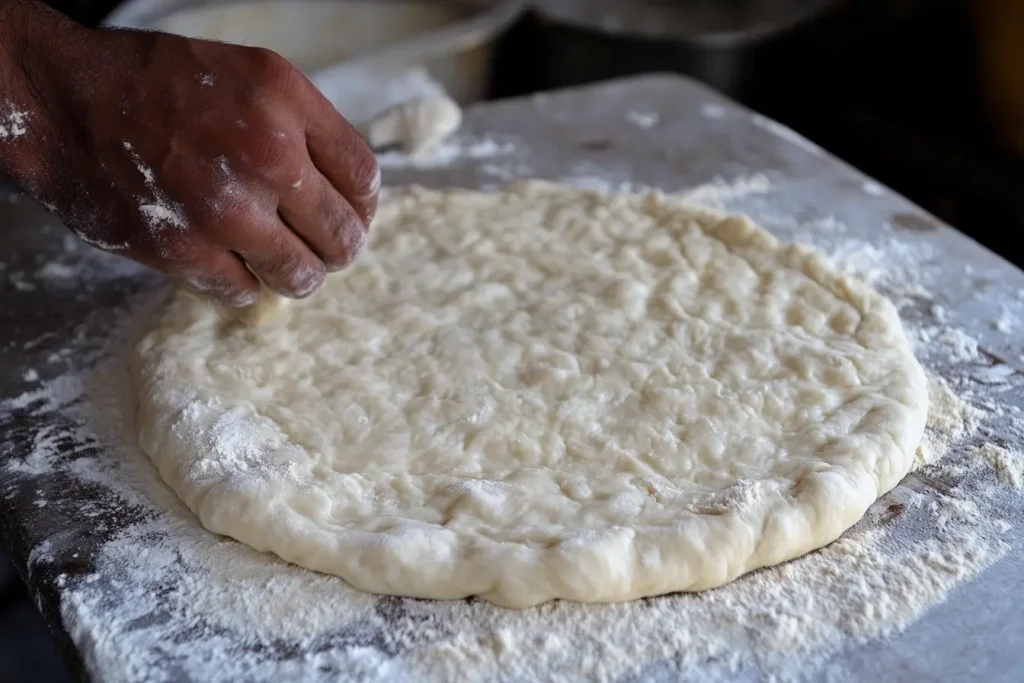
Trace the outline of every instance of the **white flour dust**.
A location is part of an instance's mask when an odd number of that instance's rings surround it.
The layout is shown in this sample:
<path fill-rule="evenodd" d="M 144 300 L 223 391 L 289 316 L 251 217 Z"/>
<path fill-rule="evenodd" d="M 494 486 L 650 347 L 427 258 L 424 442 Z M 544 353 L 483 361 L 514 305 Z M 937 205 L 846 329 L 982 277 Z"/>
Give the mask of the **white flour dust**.
<path fill-rule="evenodd" d="M 129 142 L 125 141 L 121 144 L 131 158 L 136 168 L 143 177 L 147 186 L 155 184 L 155 176 L 152 170 L 148 165 L 144 164 Z"/>
<path fill-rule="evenodd" d="M 114 251 L 112 252 L 128 250 L 129 246 L 127 243 L 113 243 L 97 238 L 84 235 L 80 235 L 80 239 L 88 245 L 107 251 Z"/>
<path fill-rule="evenodd" d="M 713 103 L 703 103 L 700 109 L 702 117 L 715 120 L 724 118 L 728 113 L 725 107 L 719 104 Z"/>
<path fill-rule="evenodd" d="M 39 231 L 48 234 L 60 234 L 61 250 L 57 255 L 35 259 L 31 266 L 23 268 L 14 266 L 8 271 L 6 265 L 0 263 L 0 274 L 15 292 L 33 292 L 39 289 L 76 289 L 80 291 L 82 303 L 86 302 L 95 279 L 102 268 L 104 278 L 124 277 L 139 272 L 139 267 L 128 260 L 110 258 L 84 245 L 94 246 L 94 240 L 73 236 L 63 227 L 55 223 L 46 223 L 36 227 Z M 104 250 L 116 250 L 119 245 L 103 245 Z"/>
<path fill-rule="evenodd" d="M 769 178 L 764 173 L 755 173 L 729 180 L 719 177 L 701 185 L 672 192 L 690 202 L 719 210 L 726 209 L 730 203 L 755 195 L 764 194 L 770 191 L 772 186 Z M 635 192 L 651 190 L 651 187 L 624 179 L 628 174 L 617 175 L 609 174 L 609 167 L 589 162 L 581 162 L 573 165 L 570 174 L 559 178 L 559 182 L 604 192 Z"/>
<path fill-rule="evenodd" d="M 450 166 L 457 161 L 490 159 L 510 155 L 516 150 L 512 141 L 489 137 L 476 138 L 458 135 L 440 142 L 423 154 L 412 156 L 399 152 L 386 152 L 376 156 L 382 169 L 394 169 L 405 168 L 426 169 Z"/>
<path fill-rule="evenodd" d="M 89 572 L 59 575 L 64 622 L 96 679 L 306 680 L 425 681 L 516 680 L 676 680 L 731 681 L 751 672 L 767 672 L 781 681 L 821 672 L 833 657 L 866 641 L 897 633 L 1008 551 L 1005 500 L 1018 495 L 1021 458 L 987 439 L 989 421 L 1013 409 L 934 377 L 930 383 L 931 410 L 915 473 L 871 508 L 866 518 L 830 547 L 779 567 L 758 571 L 720 589 L 694 595 L 674 595 L 617 605 L 551 604 L 517 613 L 476 601 L 436 602 L 370 596 L 350 589 L 342 581 L 297 568 L 205 531 L 164 485 L 136 444 L 131 380 L 122 359 L 155 302 L 147 300 L 124 311 L 103 348 L 93 351 L 92 370 L 33 383 L 25 394 L 4 404 L 0 412 L 19 410 L 40 426 L 31 433 L 29 452 L 1 459 L 0 481 L 62 472 L 97 491 L 91 503 L 76 503 L 75 512 L 111 535 L 89 558 Z M 772 190 L 770 178 L 757 174 L 729 182 L 720 180 L 684 192 L 696 201 L 717 206 L 757 199 Z M 68 251 L 68 256 L 38 266 L 25 283 L 47 287 L 94 278 L 102 270 Z M 80 550 L 75 538 L 59 534 L 33 552 L 29 569 L 34 572 Z M 842 223 L 823 217 L 799 225 L 842 246 L 849 237 Z M 912 292 L 914 284 L 878 273 L 879 282 Z M 898 248 L 893 255 L 880 254 L 904 277 Z M 38 498 L 36 506 L 59 507 L 62 501 Z"/>
<path fill-rule="evenodd" d="M 655 112 L 651 112 L 629 111 L 626 116 L 627 120 L 634 125 L 642 129 L 649 129 L 655 126 L 659 122 L 660 118 L 659 114 Z"/>
<path fill-rule="evenodd" d="M 181 205 L 169 199 L 156 183 L 154 171 L 143 162 L 129 142 L 123 141 L 123 147 L 142 176 L 150 195 L 139 199 L 139 210 L 148 227 L 155 232 L 167 227 L 183 230 L 188 227 Z M 94 241 L 95 247 L 100 245 Z"/>
<path fill-rule="evenodd" d="M 986 442 L 974 450 L 975 456 L 981 459 L 993 469 L 1000 481 L 1018 490 L 1024 488 L 1024 455 L 1014 450 L 1008 450 L 994 443 Z"/>
<path fill-rule="evenodd" d="M 992 321 L 992 327 L 996 330 L 1005 334 L 1012 332 L 1020 326 L 1021 322 L 1017 315 L 1011 312 L 1007 306 L 1001 306 L 999 316 Z"/>
<path fill-rule="evenodd" d="M 148 224 L 151 228 L 156 228 L 164 225 L 168 225 L 177 228 L 184 228 L 186 224 L 184 219 L 179 211 L 166 204 L 154 203 L 144 203 L 139 205 L 139 209 Z"/>
<path fill-rule="evenodd" d="M 961 460 L 933 452 L 926 467 L 872 507 L 866 519 L 828 548 L 777 568 L 759 571 L 715 591 L 603 606 L 557 603 L 517 613 L 479 602 L 437 602 L 374 597 L 352 590 L 339 580 L 302 570 L 204 531 L 164 485 L 135 444 L 130 378 L 121 358 L 146 314 L 145 306 L 128 316 L 90 372 L 64 376 L 15 400 L 12 404 L 38 417 L 60 415 L 74 427 L 39 431 L 29 454 L 7 464 L 8 473 L 45 473 L 60 469 L 119 498 L 140 520 L 114 535 L 92 558 L 95 570 L 86 576 L 66 576 L 62 615 L 96 678 L 159 679 L 170 663 L 188 678 L 215 680 L 301 678 L 305 680 L 334 680 L 340 671 L 352 680 L 535 680 L 541 672 L 559 672 L 567 680 L 612 680 L 662 667 L 670 673 L 705 664 L 708 680 L 724 680 L 752 665 L 784 675 L 812 671 L 845 647 L 902 629 L 954 587 L 1006 553 L 1006 522 L 993 514 L 974 467 L 954 485 L 933 483 L 950 475 L 943 467 Z M 983 417 L 950 393 L 936 402 L 928 427 L 935 448 L 947 448 L 969 436 Z M 36 571 L 67 550 L 58 538 L 34 554 L 29 566 Z M 99 503 L 78 512 L 101 519 L 105 509 Z M 242 642 L 248 654 L 236 654 Z"/>
<path fill-rule="evenodd" d="M 885 188 L 881 185 L 872 181 L 864 181 L 861 188 L 864 193 L 873 196 L 884 196 L 886 192 Z"/>
<path fill-rule="evenodd" d="M 29 118 L 28 112 L 15 109 L 11 104 L 0 106 L 0 141 L 11 140 L 16 139 L 26 134 L 28 129 L 27 125 Z"/>

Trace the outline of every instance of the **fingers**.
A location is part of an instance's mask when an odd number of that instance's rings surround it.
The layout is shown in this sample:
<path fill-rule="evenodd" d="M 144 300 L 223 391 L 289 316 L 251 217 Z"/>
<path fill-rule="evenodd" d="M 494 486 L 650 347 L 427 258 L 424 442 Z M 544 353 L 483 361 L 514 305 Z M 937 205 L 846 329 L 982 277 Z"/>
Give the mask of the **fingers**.
<path fill-rule="evenodd" d="M 254 304 L 259 299 L 259 281 L 247 268 L 239 257 L 227 251 L 211 251 L 205 252 L 199 261 L 169 274 L 182 282 L 188 288 L 200 294 L 213 298 L 227 306 L 239 308 Z"/>
<path fill-rule="evenodd" d="M 381 184 L 381 175 L 375 156 L 351 124 L 341 116 L 318 91 L 316 96 L 320 105 L 310 121 L 307 132 L 307 147 L 310 158 L 317 169 L 348 202 L 368 228 L 376 211 L 378 196 Z"/>
<path fill-rule="evenodd" d="M 326 266 L 290 228 L 275 217 L 264 220 L 263 224 L 255 222 L 239 226 L 230 232 L 232 239 L 229 248 L 241 257 L 257 277 L 273 290 L 284 296 L 292 298 L 306 298 L 322 284 L 326 275 Z"/>
<path fill-rule="evenodd" d="M 284 220 L 312 249 L 323 262 L 328 272 L 339 270 L 350 263 L 366 241 L 366 226 L 351 204 L 343 198 L 329 181 L 317 171 L 311 170 L 297 188 L 293 184 L 283 192 L 279 211 Z"/>
<path fill-rule="evenodd" d="M 227 92 L 216 93 L 208 87 L 195 86 L 196 109 L 208 114 L 188 122 L 188 133 L 168 148 L 153 141 L 152 150 L 142 148 L 121 174 L 181 208 L 181 218 L 166 238 L 145 237 L 139 251 L 158 268 L 183 280 L 189 286 L 232 305 L 244 306 L 258 298 L 260 281 L 286 298 L 305 298 L 322 284 L 327 272 L 348 266 L 366 241 L 367 229 L 376 211 L 381 178 L 375 157 L 356 131 L 297 69 L 272 52 L 232 49 L 245 68 L 238 70 L 238 79 L 220 78 Z"/>

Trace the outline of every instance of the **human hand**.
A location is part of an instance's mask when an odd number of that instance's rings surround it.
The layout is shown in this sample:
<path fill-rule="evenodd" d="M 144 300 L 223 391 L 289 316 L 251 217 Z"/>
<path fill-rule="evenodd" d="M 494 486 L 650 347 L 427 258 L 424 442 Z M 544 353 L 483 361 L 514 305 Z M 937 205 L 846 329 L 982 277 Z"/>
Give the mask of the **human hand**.
<path fill-rule="evenodd" d="M 146 32 L 83 28 L 43 9 L 54 29 L 43 38 L 24 38 L 14 59 L 25 76 L 25 135 L 0 144 L 0 161 L 9 161 L 10 175 L 91 245 L 135 259 L 231 306 L 245 306 L 257 300 L 259 280 L 282 295 L 299 299 L 317 289 L 327 272 L 345 267 L 363 245 L 377 202 L 381 176 L 374 156 L 356 132 L 296 68 L 271 51 Z"/>

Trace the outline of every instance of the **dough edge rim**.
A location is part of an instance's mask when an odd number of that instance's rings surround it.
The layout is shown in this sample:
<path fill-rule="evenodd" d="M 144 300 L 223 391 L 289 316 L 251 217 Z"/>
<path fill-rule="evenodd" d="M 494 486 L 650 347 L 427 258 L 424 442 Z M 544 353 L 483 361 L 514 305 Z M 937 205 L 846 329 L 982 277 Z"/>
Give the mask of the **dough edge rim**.
<path fill-rule="evenodd" d="M 756 569 L 794 559 L 833 542 L 862 518 L 869 506 L 899 483 L 909 470 L 923 431 L 928 408 L 926 376 L 910 347 L 893 303 L 861 281 L 838 271 L 815 249 L 799 244 L 783 243 L 746 216 L 722 213 L 655 190 L 636 192 L 606 192 L 539 180 L 517 181 L 495 192 L 574 192 L 591 199 L 624 196 L 660 204 L 717 222 L 715 233 L 729 220 L 747 245 L 754 240 L 757 250 L 778 253 L 786 248 L 805 261 L 803 273 L 838 297 L 836 286 L 864 317 L 872 316 L 898 332 L 897 351 L 902 352 L 901 381 L 912 390 L 902 395 L 924 396 L 924 400 L 904 404 L 887 393 L 907 427 L 899 443 L 883 430 L 855 431 L 865 446 L 874 446 L 874 470 L 832 467 L 805 477 L 810 489 L 789 497 L 774 495 L 769 504 L 757 507 L 757 517 L 732 511 L 721 516 L 696 513 L 687 520 L 707 523 L 698 541 L 726 536 L 731 525 L 761 530 L 745 557 L 727 557 L 716 572 L 706 570 L 722 563 L 715 552 L 702 547 L 683 532 L 683 526 L 663 527 L 653 532 L 632 528 L 628 546 L 619 550 L 633 559 L 616 568 L 620 575 L 601 581 L 601 588 L 550 579 L 550 567 L 534 550 L 521 557 L 508 553 L 491 567 L 500 568 L 481 590 L 478 581 L 462 576 L 478 564 L 464 552 L 451 555 L 447 562 L 432 567 L 428 578 L 411 571 L 422 567 L 422 558 L 403 558 L 403 547 L 390 547 L 388 542 L 360 545 L 341 543 L 342 534 L 327 534 L 317 527 L 310 528 L 334 542 L 332 552 L 316 552 L 314 557 L 286 542 L 309 521 L 272 497 L 256 505 L 226 477 L 196 490 L 188 490 L 174 471 L 183 465 L 174 461 L 173 432 L 157 437 L 140 434 L 140 444 L 167 484 L 197 517 L 205 528 L 302 567 L 339 577 L 352 587 L 374 594 L 433 599 L 461 599 L 475 596 L 504 607 L 523 608 L 558 599 L 589 603 L 619 602 L 678 592 L 693 592 L 722 586 Z M 143 415 L 169 416 L 181 411 L 182 394 L 163 389 L 161 381 L 148 377 L 147 366 L 136 345 L 129 360 L 139 403 L 139 426 Z M 643 562 L 641 550 L 650 545 L 663 547 L 666 530 L 679 541 L 674 554 L 699 560 L 682 573 L 714 579 L 672 576 L 661 566 L 652 572 Z M 424 193 L 465 193 L 480 196 L 494 193 L 460 188 L 430 189 L 414 185 L 385 189 L 387 199 Z M 590 547 L 559 549 L 559 563 L 575 569 L 595 560 Z M 834 475 L 852 477 L 838 498 L 829 482 Z M 770 533 L 788 536 L 773 552 L 763 551 Z M 798 537 L 786 531 L 793 523 L 808 526 L 809 534 Z M 250 513 L 243 525 L 231 519 L 240 509 Z M 359 571 L 369 565 L 391 567 L 391 571 Z M 434 575 L 449 575 L 446 585 L 440 587 Z M 707 231 L 710 237 L 724 242 L 721 236 Z M 880 473 L 879 463 L 890 465 Z M 500 544 L 520 546 L 516 541 Z"/>

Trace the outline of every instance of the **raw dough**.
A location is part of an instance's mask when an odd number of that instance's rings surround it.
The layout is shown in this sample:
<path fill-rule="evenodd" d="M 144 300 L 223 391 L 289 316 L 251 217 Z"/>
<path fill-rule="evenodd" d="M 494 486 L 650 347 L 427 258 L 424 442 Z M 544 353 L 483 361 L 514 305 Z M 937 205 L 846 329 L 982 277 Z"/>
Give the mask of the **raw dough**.
<path fill-rule="evenodd" d="M 387 110 L 372 120 L 367 126 L 366 135 L 369 145 L 375 149 L 397 146 L 413 157 L 426 152 L 459 129 L 462 119 L 462 112 L 457 103 L 446 95 L 439 95 L 417 97 Z"/>
<path fill-rule="evenodd" d="M 133 362 L 140 400 L 141 443 L 169 484 L 207 528 L 306 567 L 339 576 L 366 591 L 435 598 L 478 596 L 502 605 L 524 607 L 559 597 L 582 601 L 612 601 L 719 586 L 755 568 L 788 560 L 833 541 L 909 471 L 928 407 L 925 376 L 910 351 L 894 306 L 867 286 L 838 274 L 811 248 L 781 244 L 746 218 L 715 215 L 658 194 L 612 196 L 533 181 L 496 193 L 410 189 L 387 192 L 373 228 L 370 250 L 317 294 L 258 328 L 232 324 L 192 295 L 178 292 L 139 344 Z"/>
<path fill-rule="evenodd" d="M 247 325 L 259 325 L 283 314 L 284 310 L 291 305 L 292 300 L 282 296 L 261 282 L 260 286 L 259 297 L 254 304 L 240 308 L 223 305 L 212 302 L 223 318 L 229 321 L 234 321 Z"/>

